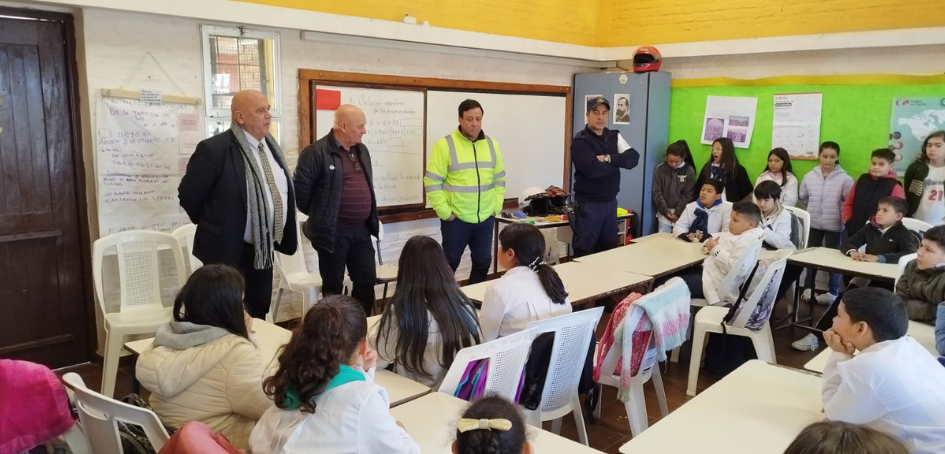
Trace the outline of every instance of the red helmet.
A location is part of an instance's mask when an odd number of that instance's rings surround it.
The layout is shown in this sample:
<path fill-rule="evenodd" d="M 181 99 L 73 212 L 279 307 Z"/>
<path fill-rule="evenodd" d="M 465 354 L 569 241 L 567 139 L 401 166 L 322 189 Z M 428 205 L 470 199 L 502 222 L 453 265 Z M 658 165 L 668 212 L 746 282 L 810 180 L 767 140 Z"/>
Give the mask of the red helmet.
<path fill-rule="evenodd" d="M 638 73 L 656 71 L 660 70 L 661 60 L 661 54 L 654 46 L 642 46 L 636 50 L 633 56 L 633 71 Z"/>

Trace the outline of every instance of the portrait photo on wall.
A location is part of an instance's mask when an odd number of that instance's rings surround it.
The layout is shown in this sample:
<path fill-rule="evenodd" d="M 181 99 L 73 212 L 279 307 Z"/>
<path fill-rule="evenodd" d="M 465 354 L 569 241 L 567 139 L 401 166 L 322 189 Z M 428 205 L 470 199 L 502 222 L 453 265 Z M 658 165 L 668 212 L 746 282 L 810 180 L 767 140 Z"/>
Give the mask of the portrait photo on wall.
<path fill-rule="evenodd" d="M 614 94 L 613 124 L 630 124 L 630 114 L 629 110 L 630 94 Z"/>

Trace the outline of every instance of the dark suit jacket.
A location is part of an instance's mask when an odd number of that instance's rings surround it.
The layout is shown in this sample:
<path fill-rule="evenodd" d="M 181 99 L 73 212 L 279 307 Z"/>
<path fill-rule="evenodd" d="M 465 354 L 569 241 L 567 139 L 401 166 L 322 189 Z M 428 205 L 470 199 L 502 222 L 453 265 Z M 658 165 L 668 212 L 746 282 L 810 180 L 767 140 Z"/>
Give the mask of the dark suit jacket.
<path fill-rule="evenodd" d="M 177 190 L 180 204 L 197 228 L 192 253 L 204 263 L 221 263 L 236 267 L 242 253 L 247 215 L 247 190 L 245 166 L 238 143 L 232 131 L 226 131 L 211 138 L 201 141 L 189 161 L 186 172 Z M 275 243 L 275 250 L 288 255 L 293 254 L 297 247 L 297 226 L 295 212 L 295 196 L 290 186 L 285 206 L 286 220 L 282 243 Z M 288 180 L 288 169 L 282 169 Z M 271 150 L 273 145 L 267 142 Z"/>

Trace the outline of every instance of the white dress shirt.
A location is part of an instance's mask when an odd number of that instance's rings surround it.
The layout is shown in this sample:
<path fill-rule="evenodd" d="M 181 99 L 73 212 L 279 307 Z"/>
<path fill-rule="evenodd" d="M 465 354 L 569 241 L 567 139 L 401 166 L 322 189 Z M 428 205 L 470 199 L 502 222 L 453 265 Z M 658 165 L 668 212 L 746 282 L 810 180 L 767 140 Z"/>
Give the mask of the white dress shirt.
<path fill-rule="evenodd" d="M 314 453 L 327 454 L 420 453 L 419 447 L 389 413 L 389 398 L 385 389 L 373 383 L 374 369 L 366 375 L 366 381 L 349 382 L 327 391 L 314 398 L 316 408 L 314 413 L 304 413 L 299 410 L 285 411 L 273 405 L 263 415 L 257 423 L 250 437 L 250 451 L 254 454 L 300 454 Z"/>
<path fill-rule="evenodd" d="M 928 351 L 909 335 L 899 339 L 877 343 L 867 348 L 856 357 L 833 351 L 824 369 L 822 393 L 825 413 L 828 419 L 866 425 L 894 436 L 905 442 L 913 454 L 945 454 L 945 370 Z"/>
<path fill-rule="evenodd" d="M 274 176 L 276 185 L 279 190 L 283 208 L 283 215 L 282 224 L 276 228 L 284 229 L 289 210 L 294 210 L 295 207 L 288 207 L 288 181 L 286 172 L 275 159 L 265 140 L 260 141 L 245 131 L 244 132 L 246 139 L 251 147 L 250 154 L 255 158 L 261 173 L 262 185 L 268 205 L 268 216 L 271 221 L 274 215 L 274 208 L 271 191 L 269 189 L 268 181 L 263 170 L 258 150 L 259 143 L 262 143 L 271 168 Z M 244 231 L 244 242 L 252 244 L 252 240 L 250 208 L 250 201 L 247 196 L 246 223 Z M 249 184 L 247 180 L 247 195 L 249 192 Z M 251 172 L 251 169 L 246 169 L 247 174 Z"/>
<path fill-rule="evenodd" d="M 486 291 L 479 316 L 484 342 L 523 331 L 530 322 L 569 314 L 573 311 L 568 299 L 562 304 L 557 304 L 552 301 L 545 291 L 537 274 L 525 266 L 517 266 L 508 271 L 499 279 L 490 284 Z"/>

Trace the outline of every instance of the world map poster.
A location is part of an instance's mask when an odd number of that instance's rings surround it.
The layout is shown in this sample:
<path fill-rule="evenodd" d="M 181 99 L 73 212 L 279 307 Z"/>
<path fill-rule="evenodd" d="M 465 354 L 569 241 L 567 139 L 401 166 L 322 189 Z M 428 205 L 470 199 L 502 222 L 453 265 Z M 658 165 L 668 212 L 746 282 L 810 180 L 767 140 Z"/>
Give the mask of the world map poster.
<path fill-rule="evenodd" d="M 896 153 L 896 172 L 901 176 L 918 155 L 924 140 L 932 132 L 945 129 L 945 96 L 939 97 L 909 98 L 897 98 L 893 100 L 892 109 L 889 147 Z"/>

